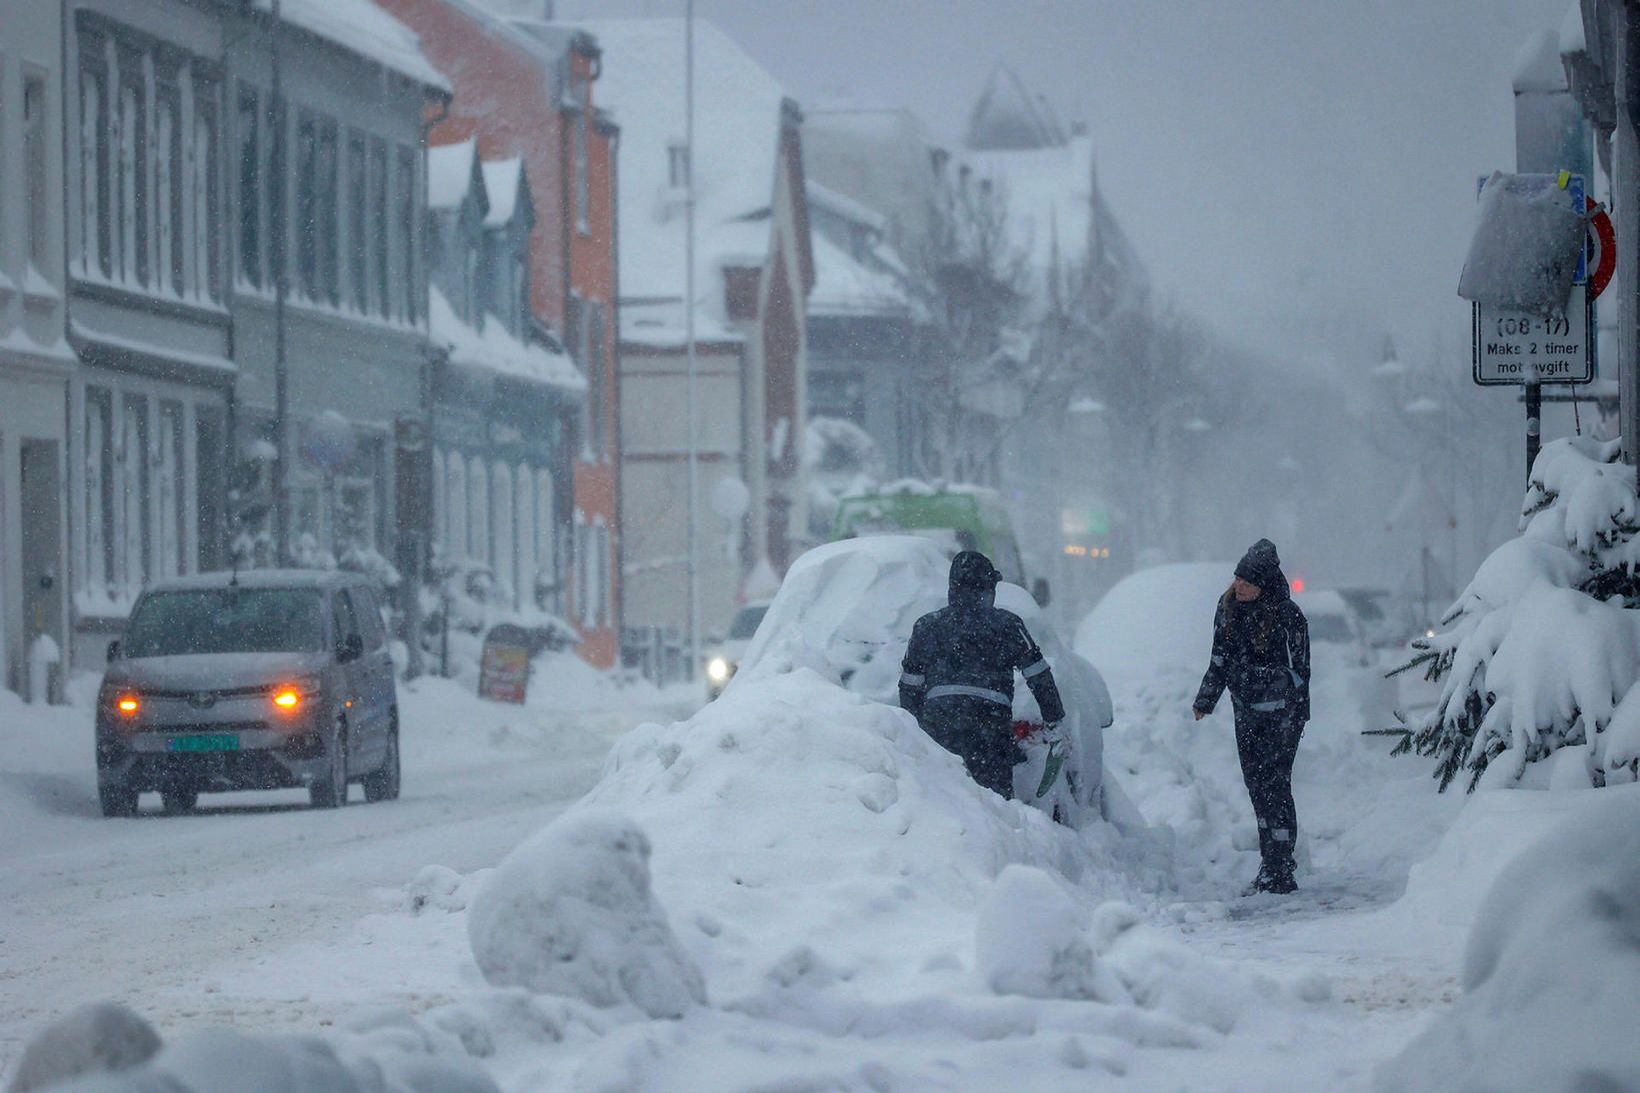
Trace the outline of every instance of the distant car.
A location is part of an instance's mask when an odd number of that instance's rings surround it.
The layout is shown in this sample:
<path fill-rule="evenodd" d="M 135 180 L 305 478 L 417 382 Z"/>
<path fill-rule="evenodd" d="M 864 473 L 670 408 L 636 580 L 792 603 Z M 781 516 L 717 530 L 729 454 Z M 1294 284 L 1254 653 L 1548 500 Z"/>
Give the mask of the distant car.
<path fill-rule="evenodd" d="M 749 680 L 799 670 L 814 670 L 842 687 L 873 700 L 897 706 L 901 663 L 916 618 L 947 603 L 949 559 L 939 545 L 920 535 L 869 535 L 816 547 L 793 563 L 743 659 L 736 680 Z M 1014 768 L 1015 797 L 1076 828 L 1101 819 L 1136 828 L 1144 824 L 1103 764 L 1103 731 L 1115 718 L 1106 683 L 1094 666 L 1062 643 L 1032 597 L 1022 588 L 1006 582 L 998 586 L 996 604 L 1019 615 L 1037 641 L 1053 671 L 1068 714 L 1062 727 L 1071 744 L 1060 776 L 1041 799 L 1035 796 L 1045 768 L 1047 749 L 1041 738 L 1042 718 L 1027 687 L 1016 686 L 1014 706 L 1015 733 L 1027 758 Z"/>
<path fill-rule="evenodd" d="M 756 632 L 769 607 L 769 600 L 743 605 L 733 618 L 726 638 L 709 649 L 705 658 L 705 669 L 707 696 L 709 701 L 718 697 L 738 669 L 740 661 Z"/>
<path fill-rule="evenodd" d="M 1369 644 L 1378 648 L 1403 647 L 1406 643 L 1405 628 L 1395 610 L 1393 595 L 1386 589 L 1358 587 L 1336 589 L 1355 615 Z"/>
<path fill-rule="evenodd" d="M 400 788 L 399 722 L 393 666 L 375 591 L 363 577 L 343 572 L 270 570 L 206 574 L 155 584 L 138 597 L 120 640 L 112 643 L 96 707 L 96 756 L 100 802 L 104 816 L 131 816 L 143 791 L 158 791 L 168 812 L 190 811 L 201 792 L 306 787 L 314 808 L 345 805 L 350 782 L 361 782 L 368 802 L 397 798 Z"/>
<path fill-rule="evenodd" d="M 1332 589 L 1317 589 L 1294 594 L 1293 599 L 1306 615 L 1311 645 L 1338 646 L 1351 658 L 1367 665 L 1373 660 L 1368 640 L 1357 616 L 1343 595 Z"/>

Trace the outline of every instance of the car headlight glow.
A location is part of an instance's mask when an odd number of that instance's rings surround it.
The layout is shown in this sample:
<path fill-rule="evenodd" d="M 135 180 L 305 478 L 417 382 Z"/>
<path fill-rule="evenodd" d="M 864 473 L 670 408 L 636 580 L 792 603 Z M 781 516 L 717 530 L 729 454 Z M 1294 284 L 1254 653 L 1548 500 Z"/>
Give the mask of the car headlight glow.
<path fill-rule="evenodd" d="M 269 700 L 280 713 L 291 714 L 301 709 L 319 690 L 319 679 L 311 677 L 298 679 L 287 683 L 277 684 L 269 688 Z"/>
<path fill-rule="evenodd" d="M 708 660 L 706 667 L 706 673 L 709 680 L 716 684 L 725 683 L 730 677 L 732 670 L 730 663 L 723 656 L 714 656 Z"/>

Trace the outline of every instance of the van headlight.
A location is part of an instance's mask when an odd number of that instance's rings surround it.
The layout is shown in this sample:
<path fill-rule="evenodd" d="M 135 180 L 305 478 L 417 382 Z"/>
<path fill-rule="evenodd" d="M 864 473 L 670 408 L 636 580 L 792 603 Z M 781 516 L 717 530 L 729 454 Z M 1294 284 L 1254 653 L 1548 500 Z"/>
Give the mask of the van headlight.
<path fill-rule="evenodd" d="M 728 660 L 721 656 L 714 656 L 708 660 L 706 667 L 706 675 L 712 683 L 721 685 L 727 682 L 732 673 L 732 666 Z"/>

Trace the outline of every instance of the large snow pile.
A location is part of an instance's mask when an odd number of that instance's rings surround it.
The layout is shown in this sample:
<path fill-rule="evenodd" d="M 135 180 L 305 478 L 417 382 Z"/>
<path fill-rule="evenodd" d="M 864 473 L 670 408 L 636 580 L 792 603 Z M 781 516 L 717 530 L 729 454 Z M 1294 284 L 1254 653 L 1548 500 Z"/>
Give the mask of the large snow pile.
<path fill-rule="evenodd" d="M 1631 469 L 1617 462 L 1619 445 L 1567 437 L 1546 445 L 1535 464 L 1524 507 L 1521 536 L 1494 551 L 1444 618 L 1445 632 L 1418 643 L 1431 676 L 1444 680 L 1439 704 L 1417 728 L 1411 742 L 1420 753 L 1436 756 L 1443 789 L 1463 769 L 1470 770 L 1469 784 L 1518 785 L 1532 765 L 1564 746 L 1583 746 L 1589 785 L 1634 781 L 1640 766 L 1640 618 L 1636 563 L 1640 561 L 1640 506 Z"/>
<path fill-rule="evenodd" d="M 345 1031 L 324 1037 L 250 1033 L 228 1028 L 202 1028 L 165 1045 L 147 1021 L 123 1007 L 101 1002 L 68 1014 L 43 1030 L 28 1045 L 7 1093 L 218 1093 L 227 1089 L 239 1093 L 498 1093 L 495 1083 L 471 1060 L 459 1039 L 401 1013 L 377 1014 L 353 1023 Z"/>
<path fill-rule="evenodd" d="M 1578 794 L 1576 811 L 1558 830 L 1512 862 L 1493 885 L 1476 918 L 1463 963 L 1464 998 L 1379 1073 L 1378 1087 L 1384 1090 L 1488 1091 L 1492 1093 L 1640 1089 L 1640 1039 L 1635 1036 L 1635 984 L 1640 981 L 1640 787 L 1627 786 L 1602 794 Z"/>
<path fill-rule="evenodd" d="M 537 992 L 572 996 L 602 1007 L 630 1002 L 651 1017 L 677 1017 L 706 1000 L 700 971 L 681 949 L 666 916 L 650 890 L 650 845 L 642 829 L 618 816 L 579 812 L 548 826 L 511 853 L 484 883 L 467 912 L 473 954 L 487 981 L 497 986 L 521 986 Z"/>

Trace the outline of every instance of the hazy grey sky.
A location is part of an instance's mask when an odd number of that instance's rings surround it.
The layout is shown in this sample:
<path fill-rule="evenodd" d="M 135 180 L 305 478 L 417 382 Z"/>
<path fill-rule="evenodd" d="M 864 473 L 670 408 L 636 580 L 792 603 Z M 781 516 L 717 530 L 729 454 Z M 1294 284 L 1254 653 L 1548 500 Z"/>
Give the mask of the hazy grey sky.
<path fill-rule="evenodd" d="M 1467 312 L 1455 293 L 1477 173 L 1513 166 L 1510 73 L 1529 33 L 1559 27 L 1570 0 L 697 0 L 697 12 L 731 33 L 802 101 L 910 106 L 938 136 L 954 140 L 992 64 L 1006 60 L 1070 120 L 1086 120 L 1096 141 L 1103 187 L 1163 290 L 1237 340 L 1289 347 L 1294 358 L 1359 354 L 1337 331 L 1394 331 L 1410 353 L 1426 351 L 1438 326 L 1451 352 L 1467 352 Z M 558 0 L 559 17 L 680 14 L 684 0 Z"/>

